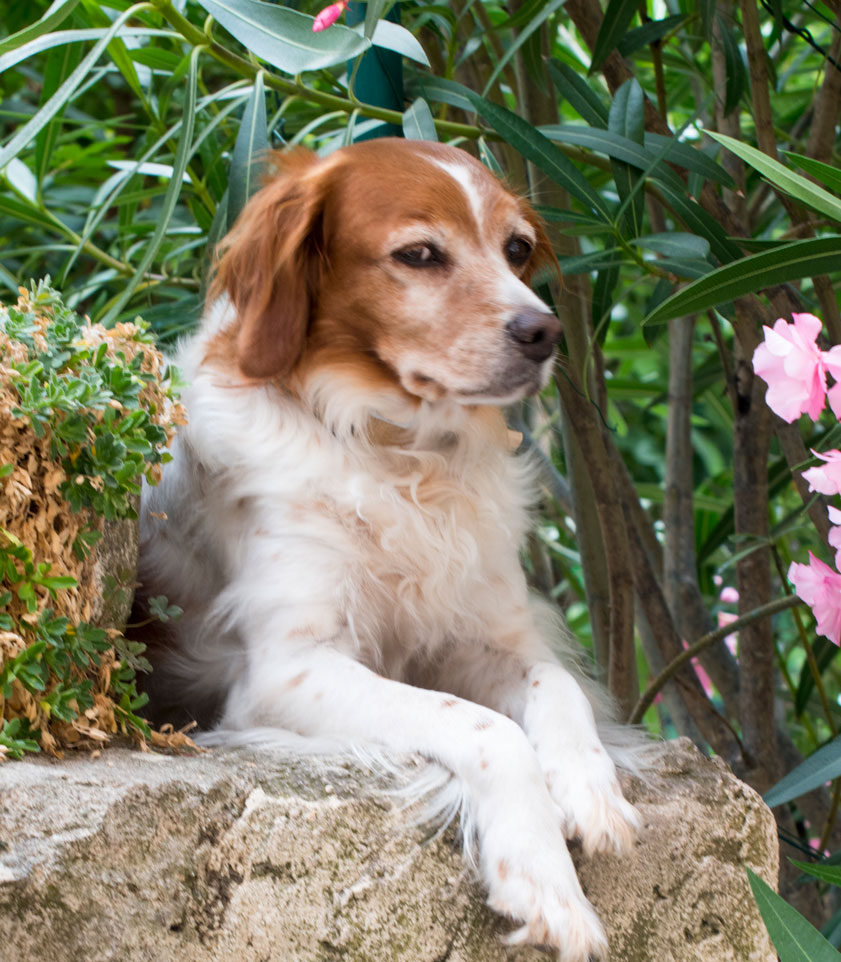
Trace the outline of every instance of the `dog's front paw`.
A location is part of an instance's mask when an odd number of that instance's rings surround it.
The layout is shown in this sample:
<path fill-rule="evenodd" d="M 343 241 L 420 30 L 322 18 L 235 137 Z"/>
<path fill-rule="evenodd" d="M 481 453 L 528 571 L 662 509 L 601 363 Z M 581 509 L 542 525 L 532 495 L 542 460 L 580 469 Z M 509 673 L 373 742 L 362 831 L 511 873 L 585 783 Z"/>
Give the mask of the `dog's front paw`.
<path fill-rule="evenodd" d="M 490 887 L 488 904 L 500 913 L 525 923 L 505 939 L 510 944 L 528 944 L 548 946 L 558 950 L 561 962 L 589 962 L 596 959 L 607 959 L 607 940 L 599 919 L 577 884 L 569 885 L 565 863 L 569 858 L 565 850 L 556 860 L 544 853 L 514 862 L 503 859 L 496 866 L 497 879 Z"/>
<path fill-rule="evenodd" d="M 560 812 L 564 834 L 569 838 L 580 838 L 585 854 L 604 853 L 627 854 L 633 850 L 635 839 L 641 823 L 639 812 L 623 797 L 613 763 L 600 745 L 589 753 L 579 755 L 574 762 L 567 756 L 563 769 L 549 768 L 545 773 L 547 785 L 552 799 Z"/>

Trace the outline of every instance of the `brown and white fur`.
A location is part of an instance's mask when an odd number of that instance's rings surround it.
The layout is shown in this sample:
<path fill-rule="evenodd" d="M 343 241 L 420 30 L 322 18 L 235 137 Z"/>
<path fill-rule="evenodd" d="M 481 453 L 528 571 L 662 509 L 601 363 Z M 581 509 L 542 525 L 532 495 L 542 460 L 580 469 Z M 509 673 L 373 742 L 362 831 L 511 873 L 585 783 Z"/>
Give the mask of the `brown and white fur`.
<path fill-rule="evenodd" d="M 629 850 L 639 817 L 622 795 L 579 673 L 561 664 L 562 630 L 547 606 L 530 596 L 518 557 L 533 496 L 530 464 L 514 455 L 499 407 L 536 391 L 547 381 L 561 325 L 528 285 L 535 268 L 555 259 L 534 211 L 464 151 L 432 143 L 380 140 L 347 147 L 322 160 L 303 150 L 274 156 L 275 174 L 251 200 L 224 242 L 201 330 L 180 349 L 188 417 L 159 486 L 144 491 L 141 578 L 146 597 L 162 594 L 185 610 L 166 646 L 157 648 L 154 699 L 228 733 L 260 727 L 425 755 L 454 774 L 477 838 L 479 867 L 491 907 L 523 924 L 511 939 L 554 946 L 566 962 L 582 962 L 607 950 L 603 929 L 579 884 L 564 838 L 580 837 L 586 853 Z"/>

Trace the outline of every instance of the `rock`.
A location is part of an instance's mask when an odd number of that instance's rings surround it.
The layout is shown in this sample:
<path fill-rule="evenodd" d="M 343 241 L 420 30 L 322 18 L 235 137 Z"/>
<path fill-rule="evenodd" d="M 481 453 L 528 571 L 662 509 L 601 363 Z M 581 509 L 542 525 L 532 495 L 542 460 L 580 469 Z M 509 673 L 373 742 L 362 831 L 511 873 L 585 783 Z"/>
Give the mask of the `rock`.
<path fill-rule="evenodd" d="M 514 962 L 547 959 L 535 949 L 508 950 L 499 939 L 511 926 L 484 907 L 481 889 L 465 873 L 453 829 L 433 838 L 379 792 L 358 764 L 346 758 L 310 759 L 221 751 L 189 757 L 146 754 L 115 748 L 97 758 L 39 759 L 0 765 L 0 943 L 4 962 L 107 962 L 264 962 Z M 776 958 L 753 903 L 742 866 L 747 864 L 774 885 L 778 861 L 775 821 L 758 796 L 718 762 L 705 760 L 687 741 L 669 744 L 648 784 L 629 779 L 627 789 L 645 820 L 636 854 L 628 858 L 576 858 L 585 889 L 606 922 L 614 962 L 770 962 Z"/>

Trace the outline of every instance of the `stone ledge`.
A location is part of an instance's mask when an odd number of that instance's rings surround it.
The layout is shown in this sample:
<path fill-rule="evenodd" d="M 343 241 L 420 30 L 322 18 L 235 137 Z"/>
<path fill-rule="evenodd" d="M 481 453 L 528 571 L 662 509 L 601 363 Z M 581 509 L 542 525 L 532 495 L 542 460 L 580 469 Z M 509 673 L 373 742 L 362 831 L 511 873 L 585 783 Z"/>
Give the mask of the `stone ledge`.
<path fill-rule="evenodd" d="M 453 831 L 432 840 L 372 790 L 369 777 L 347 758 L 314 760 L 238 752 L 216 752 L 190 757 L 155 755 L 114 748 L 95 758 L 80 756 L 61 762 L 40 759 L 0 765 L 0 941 L 4 962 L 117 962 L 339 962 L 531 962 L 548 957 L 532 948 L 508 949 L 499 938 L 511 926 L 484 907 L 481 889 L 466 877 Z M 633 781 L 625 787 L 645 821 L 636 853 L 628 858 L 576 858 L 584 888 L 606 922 L 614 962 L 772 962 L 776 959 L 753 903 L 742 866 L 747 864 L 773 885 L 777 874 L 776 825 L 760 798 L 718 762 L 706 760 L 685 741 L 668 745 L 648 785 Z"/>

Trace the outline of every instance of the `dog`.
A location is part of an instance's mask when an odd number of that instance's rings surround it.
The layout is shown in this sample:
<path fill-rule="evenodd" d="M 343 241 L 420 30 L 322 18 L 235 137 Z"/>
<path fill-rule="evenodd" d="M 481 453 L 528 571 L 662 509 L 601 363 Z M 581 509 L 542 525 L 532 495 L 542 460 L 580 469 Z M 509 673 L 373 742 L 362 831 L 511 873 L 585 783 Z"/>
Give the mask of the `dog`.
<path fill-rule="evenodd" d="M 600 695 L 557 652 L 564 635 L 551 606 L 530 596 L 517 553 L 529 523 L 534 471 L 527 458 L 515 456 L 500 407 L 534 393 L 547 383 L 562 325 L 528 284 L 537 269 L 558 264 L 536 212 L 465 151 L 436 143 L 383 139 L 341 148 L 323 160 L 303 148 L 271 156 L 273 174 L 248 203 L 222 244 L 200 329 L 179 351 L 188 421 L 177 437 L 160 485 L 144 490 L 141 513 L 141 595 L 164 595 L 185 611 L 164 642 L 153 646 L 152 701 L 227 733 L 270 728 L 428 757 L 453 773 L 478 844 L 477 862 L 491 907 L 521 924 L 509 940 L 552 946 L 565 962 L 584 962 L 607 951 L 603 927 L 583 893 L 563 837 L 580 837 L 585 853 L 629 851 L 639 818 L 620 790 L 614 763 L 597 730 Z"/>

